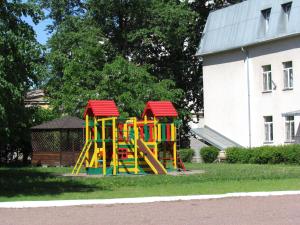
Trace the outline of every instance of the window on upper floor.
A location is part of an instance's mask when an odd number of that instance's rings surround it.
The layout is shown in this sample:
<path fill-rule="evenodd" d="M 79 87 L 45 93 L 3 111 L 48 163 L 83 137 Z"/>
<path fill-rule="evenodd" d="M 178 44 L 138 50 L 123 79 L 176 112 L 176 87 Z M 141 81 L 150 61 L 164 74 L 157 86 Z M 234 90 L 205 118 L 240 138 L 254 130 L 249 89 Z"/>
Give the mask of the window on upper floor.
<path fill-rule="evenodd" d="M 273 117 L 271 116 L 265 116 L 264 119 L 265 136 L 265 142 L 268 143 L 273 142 Z"/>
<path fill-rule="evenodd" d="M 288 21 L 290 17 L 290 14 L 292 6 L 292 2 L 289 2 L 281 5 L 282 7 L 283 12 L 287 20 Z"/>
<path fill-rule="evenodd" d="M 263 17 L 264 21 L 264 27 L 266 33 L 269 29 L 270 18 L 271 12 L 271 8 L 267 8 L 269 9 L 262 10 L 261 13 Z"/>
<path fill-rule="evenodd" d="M 268 92 L 272 91 L 272 76 L 271 65 L 264 65 L 266 66 L 262 66 L 263 72 L 263 90 L 264 92 Z"/>
<path fill-rule="evenodd" d="M 283 68 L 284 84 L 284 90 L 289 90 L 293 89 L 293 62 L 291 61 L 287 61 L 289 62 L 283 62 Z"/>
<path fill-rule="evenodd" d="M 285 119 L 285 128 L 286 138 L 286 142 L 294 142 L 295 138 L 295 127 L 294 116 L 286 116 Z"/>

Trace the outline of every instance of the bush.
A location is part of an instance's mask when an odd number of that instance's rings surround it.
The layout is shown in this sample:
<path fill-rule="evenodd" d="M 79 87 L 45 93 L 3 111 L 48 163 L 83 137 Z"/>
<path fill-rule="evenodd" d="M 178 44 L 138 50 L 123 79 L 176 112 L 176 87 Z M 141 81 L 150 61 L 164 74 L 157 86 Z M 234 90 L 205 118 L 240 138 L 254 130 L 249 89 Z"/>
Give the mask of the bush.
<path fill-rule="evenodd" d="M 194 155 L 194 150 L 192 149 L 180 149 L 179 151 L 179 155 L 182 161 L 185 162 L 191 162 Z"/>
<path fill-rule="evenodd" d="M 282 163 L 289 164 L 300 164 L 300 145 L 283 145 L 281 146 L 265 146 L 253 148 L 252 149 L 246 148 L 241 148 L 235 147 L 226 149 L 227 163 L 239 163 L 262 164 L 278 164 Z"/>
<path fill-rule="evenodd" d="M 227 162 L 232 163 L 245 163 L 249 162 L 251 156 L 248 150 L 244 148 L 233 147 L 231 148 L 226 149 L 226 156 Z"/>
<path fill-rule="evenodd" d="M 205 147 L 201 148 L 201 151 L 200 152 L 202 160 L 206 163 L 212 163 L 217 159 L 219 152 L 219 150 L 217 148 L 209 146 L 210 147 Z"/>

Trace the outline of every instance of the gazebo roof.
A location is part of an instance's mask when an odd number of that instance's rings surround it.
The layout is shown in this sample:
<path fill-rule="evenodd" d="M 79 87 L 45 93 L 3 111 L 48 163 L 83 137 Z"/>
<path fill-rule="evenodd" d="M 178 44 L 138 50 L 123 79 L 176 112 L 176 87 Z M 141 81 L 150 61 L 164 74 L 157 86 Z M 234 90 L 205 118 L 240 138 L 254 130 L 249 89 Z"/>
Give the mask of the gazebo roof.
<path fill-rule="evenodd" d="M 175 108 L 172 103 L 173 102 L 167 101 L 151 101 L 147 102 L 146 106 L 142 115 L 143 118 L 146 114 L 148 116 L 163 117 L 177 117 L 178 115 L 178 114 Z"/>
<path fill-rule="evenodd" d="M 35 130 L 51 130 L 68 129 L 80 129 L 84 127 L 84 120 L 82 120 L 76 117 L 68 116 L 64 116 L 64 117 L 52 120 L 33 127 L 30 129 Z"/>

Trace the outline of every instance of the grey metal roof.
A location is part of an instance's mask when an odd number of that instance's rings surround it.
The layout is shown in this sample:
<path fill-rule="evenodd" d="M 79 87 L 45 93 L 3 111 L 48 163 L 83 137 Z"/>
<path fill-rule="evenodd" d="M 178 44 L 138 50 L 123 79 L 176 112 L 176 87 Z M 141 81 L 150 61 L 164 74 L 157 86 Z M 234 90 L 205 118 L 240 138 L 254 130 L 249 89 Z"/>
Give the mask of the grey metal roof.
<path fill-rule="evenodd" d="M 208 143 L 217 148 L 221 150 L 225 150 L 226 148 L 233 147 L 242 146 L 240 145 L 226 137 L 222 135 L 216 131 L 206 126 L 203 128 L 192 129 L 191 132 L 198 137 Z"/>
<path fill-rule="evenodd" d="M 80 129 L 84 127 L 84 120 L 82 120 L 76 117 L 69 116 L 65 116 L 65 117 L 60 118 L 52 120 L 53 121 L 46 122 L 42 124 L 35 126 L 30 129 L 34 130 L 50 130 L 69 129 Z"/>
<path fill-rule="evenodd" d="M 288 116 L 300 116 L 300 110 L 295 110 L 297 111 L 293 111 L 285 113 L 282 114 L 283 117 Z"/>
<path fill-rule="evenodd" d="M 248 0 L 210 13 L 206 24 L 198 50 L 196 54 L 200 56 L 229 50 L 256 44 L 273 40 L 286 37 L 300 34 L 300 0 Z M 268 8 L 271 8 L 270 22 L 268 31 L 265 33 L 264 24 L 264 20 L 261 11 Z M 292 1 L 292 5 L 289 22 L 286 20 L 282 8 L 282 4 L 287 3 Z"/>

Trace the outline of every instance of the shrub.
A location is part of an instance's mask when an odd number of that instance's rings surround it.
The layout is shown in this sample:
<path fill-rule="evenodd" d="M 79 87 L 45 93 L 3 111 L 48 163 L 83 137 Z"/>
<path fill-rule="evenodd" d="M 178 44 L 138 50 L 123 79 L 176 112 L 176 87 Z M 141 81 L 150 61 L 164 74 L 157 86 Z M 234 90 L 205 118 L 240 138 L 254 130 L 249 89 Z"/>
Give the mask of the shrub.
<path fill-rule="evenodd" d="M 240 163 L 263 164 L 277 164 L 281 163 L 292 164 L 300 164 L 300 145 L 282 145 L 280 146 L 265 146 L 253 148 L 252 149 L 235 147 L 226 149 L 227 162 L 232 163 Z"/>
<path fill-rule="evenodd" d="M 232 163 L 247 163 L 250 159 L 251 155 L 249 151 L 248 150 L 244 148 L 233 147 L 231 148 L 226 149 L 226 154 L 227 162 Z"/>
<path fill-rule="evenodd" d="M 179 155 L 182 161 L 185 162 L 191 162 L 194 155 L 194 150 L 192 149 L 179 149 Z"/>
<path fill-rule="evenodd" d="M 219 150 L 217 148 L 209 146 L 210 147 L 205 147 L 201 148 L 200 155 L 201 153 L 202 160 L 206 163 L 210 163 L 214 162 L 217 158 L 219 153 Z"/>

